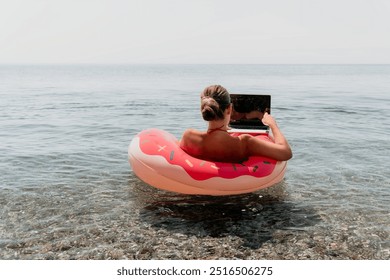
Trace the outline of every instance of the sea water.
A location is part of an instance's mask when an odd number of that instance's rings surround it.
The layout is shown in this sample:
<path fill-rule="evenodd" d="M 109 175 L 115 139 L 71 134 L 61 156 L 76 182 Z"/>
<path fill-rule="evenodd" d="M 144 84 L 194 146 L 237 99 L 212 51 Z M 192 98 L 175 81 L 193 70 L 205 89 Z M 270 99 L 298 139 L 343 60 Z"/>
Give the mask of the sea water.
<path fill-rule="evenodd" d="M 390 259 L 390 65 L 13 65 L 0 67 L 0 259 Z M 133 173 L 127 159 L 127 148 L 132 138 L 141 130 L 153 127 L 167 130 L 179 138 L 186 128 L 206 129 L 199 111 L 199 93 L 210 84 L 221 84 L 232 93 L 267 94 L 272 95 L 272 114 L 291 145 L 295 157 L 289 161 L 285 179 L 276 186 L 254 193 L 236 196 L 218 197 L 178 195 L 157 190 L 140 181 Z"/>

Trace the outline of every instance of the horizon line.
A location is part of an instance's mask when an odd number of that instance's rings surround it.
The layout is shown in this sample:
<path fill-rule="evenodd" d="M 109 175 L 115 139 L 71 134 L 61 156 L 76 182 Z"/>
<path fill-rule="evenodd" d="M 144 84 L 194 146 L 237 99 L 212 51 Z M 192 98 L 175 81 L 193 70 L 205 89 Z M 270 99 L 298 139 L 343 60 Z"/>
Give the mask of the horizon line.
<path fill-rule="evenodd" d="M 108 63 L 101 63 L 93 62 L 85 63 L 87 62 L 67 63 L 62 62 L 54 63 L 1 63 L 0 61 L 0 66 L 77 66 L 75 65 L 84 66 L 126 66 L 137 65 L 141 66 L 145 65 L 146 66 L 151 65 L 149 66 L 156 65 L 188 65 L 254 65 L 252 66 L 261 65 L 287 65 L 285 66 L 292 65 L 327 65 L 331 66 L 332 65 L 336 66 L 338 65 L 342 66 L 353 65 L 376 65 L 381 66 L 390 65 L 390 63 L 114 63 L 116 62 Z"/>

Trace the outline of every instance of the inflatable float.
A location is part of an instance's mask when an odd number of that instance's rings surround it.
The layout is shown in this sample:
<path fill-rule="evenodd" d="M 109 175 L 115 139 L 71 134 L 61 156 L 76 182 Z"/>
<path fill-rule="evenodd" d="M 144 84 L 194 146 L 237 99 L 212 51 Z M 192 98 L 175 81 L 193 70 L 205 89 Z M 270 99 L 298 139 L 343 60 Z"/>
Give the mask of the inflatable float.
<path fill-rule="evenodd" d="M 286 170 L 287 162 L 282 162 L 263 157 L 250 157 L 246 161 L 239 163 L 215 162 L 203 160 L 190 156 L 179 147 L 179 142 L 175 136 L 163 130 L 153 128 L 142 131 L 132 139 L 128 149 L 128 158 L 133 171 L 141 180 L 150 185 L 163 190 L 185 194 L 208 195 L 233 195 L 253 192 L 257 190 L 269 187 L 279 182 L 283 179 Z M 254 137 L 260 137 L 267 141 L 273 141 L 267 134 L 262 134 Z"/>

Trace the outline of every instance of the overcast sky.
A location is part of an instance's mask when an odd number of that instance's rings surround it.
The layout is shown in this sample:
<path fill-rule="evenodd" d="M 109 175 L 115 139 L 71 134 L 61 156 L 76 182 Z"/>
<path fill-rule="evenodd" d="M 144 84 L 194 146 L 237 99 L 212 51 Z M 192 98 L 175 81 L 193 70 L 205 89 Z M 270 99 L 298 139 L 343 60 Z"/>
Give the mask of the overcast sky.
<path fill-rule="evenodd" d="M 0 0 L 0 64 L 68 63 L 262 63 L 390 63 L 390 0 L 384 0 L 126 0 Z"/>

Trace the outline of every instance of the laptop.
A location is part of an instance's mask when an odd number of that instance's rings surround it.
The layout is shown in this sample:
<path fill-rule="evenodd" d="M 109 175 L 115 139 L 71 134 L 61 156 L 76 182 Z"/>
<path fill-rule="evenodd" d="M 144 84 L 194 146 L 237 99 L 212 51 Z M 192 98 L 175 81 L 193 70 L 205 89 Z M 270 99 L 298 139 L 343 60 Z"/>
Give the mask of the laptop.
<path fill-rule="evenodd" d="M 263 114 L 266 112 L 270 114 L 271 112 L 271 96 L 269 95 L 238 94 L 230 94 L 231 100 L 233 104 L 233 110 L 230 121 L 229 125 L 230 127 L 229 132 L 234 133 L 251 133 L 256 134 L 265 133 L 269 133 L 269 127 L 263 124 L 261 120 Z"/>

